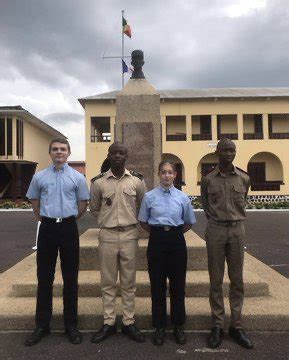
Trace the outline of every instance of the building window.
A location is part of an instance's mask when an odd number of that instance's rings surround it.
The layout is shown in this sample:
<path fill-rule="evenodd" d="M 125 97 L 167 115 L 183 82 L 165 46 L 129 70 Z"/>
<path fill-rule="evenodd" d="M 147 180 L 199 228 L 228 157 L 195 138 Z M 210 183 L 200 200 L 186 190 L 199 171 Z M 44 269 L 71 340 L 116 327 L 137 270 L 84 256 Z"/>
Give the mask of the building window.
<path fill-rule="evenodd" d="M 10 155 L 12 155 L 12 119 L 10 118 L 0 118 L 0 156 L 5 156 L 6 158 Z"/>
<path fill-rule="evenodd" d="M 0 156 L 5 156 L 6 154 L 6 143 L 5 139 L 6 137 L 5 122 L 5 118 L 0 118 Z"/>
<path fill-rule="evenodd" d="M 268 119 L 269 135 L 269 139 L 289 139 L 289 114 L 268 114 Z"/>
<path fill-rule="evenodd" d="M 110 117 L 91 117 L 91 142 L 110 142 L 111 140 L 110 119 Z"/>
<path fill-rule="evenodd" d="M 17 119 L 16 122 L 17 141 L 16 146 L 16 154 L 21 160 L 23 157 L 23 122 L 21 119 Z"/>
<path fill-rule="evenodd" d="M 191 117 L 192 121 L 192 140 L 212 140 L 211 123 L 211 115 L 194 115 Z"/>
<path fill-rule="evenodd" d="M 263 121 L 262 114 L 244 114 L 243 117 L 243 126 L 244 132 L 243 136 L 245 140 L 262 139 L 263 139 Z"/>
<path fill-rule="evenodd" d="M 225 138 L 233 140 L 237 140 L 238 138 L 237 118 L 237 114 L 230 114 L 226 115 L 217 115 L 217 134 L 218 140 Z"/>
<path fill-rule="evenodd" d="M 12 133 L 12 118 L 8 118 L 6 119 L 7 121 L 7 155 L 10 156 L 12 155 L 12 138 L 13 140 Z"/>
<path fill-rule="evenodd" d="M 166 116 L 166 140 L 169 141 L 186 141 L 186 116 Z"/>

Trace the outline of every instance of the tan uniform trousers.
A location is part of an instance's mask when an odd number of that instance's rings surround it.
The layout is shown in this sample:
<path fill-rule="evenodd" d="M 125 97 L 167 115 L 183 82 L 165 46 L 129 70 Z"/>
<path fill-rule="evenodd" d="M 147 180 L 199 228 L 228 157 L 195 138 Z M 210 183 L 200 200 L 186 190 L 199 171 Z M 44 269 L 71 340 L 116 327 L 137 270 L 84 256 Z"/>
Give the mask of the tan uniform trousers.
<path fill-rule="evenodd" d="M 138 247 L 138 237 L 139 235 L 137 227 L 133 226 L 124 231 L 120 231 L 105 229 L 101 229 L 99 236 L 99 255 L 100 263 L 101 285 L 103 304 L 104 324 L 114 325 L 116 317 L 116 306 L 117 286 L 118 272 L 119 278 L 122 302 L 123 324 L 129 325 L 134 323 L 135 305 L 136 277 L 136 259 Z"/>
<path fill-rule="evenodd" d="M 243 303 L 244 293 L 243 274 L 244 252 L 244 246 L 245 232 L 243 222 L 238 222 L 228 226 L 217 224 L 213 221 L 209 220 L 206 230 L 206 241 L 208 260 L 208 266 L 210 281 L 210 292 L 209 297 L 212 315 L 213 326 L 219 326 L 223 328 L 225 319 L 225 313 L 222 288 L 225 265 L 225 259 L 227 262 L 228 270 L 228 274 L 230 281 L 229 300 L 231 312 L 231 326 L 237 328 L 241 328 L 241 314 Z"/>

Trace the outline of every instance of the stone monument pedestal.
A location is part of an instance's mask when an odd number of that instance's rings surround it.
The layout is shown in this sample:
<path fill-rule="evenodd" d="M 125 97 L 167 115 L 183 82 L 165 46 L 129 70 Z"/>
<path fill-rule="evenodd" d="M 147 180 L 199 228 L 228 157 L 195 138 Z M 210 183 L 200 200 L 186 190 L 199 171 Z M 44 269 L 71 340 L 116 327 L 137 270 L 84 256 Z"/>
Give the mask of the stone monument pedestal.
<path fill-rule="evenodd" d="M 158 170 L 158 165 L 161 160 L 161 132 L 160 109 L 160 96 L 149 82 L 145 79 L 130 79 L 122 91 L 117 95 L 116 102 L 116 121 L 115 136 L 116 140 L 124 143 L 128 148 L 129 153 L 127 165 L 128 169 L 134 170 L 143 174 L 148 190 L 152 189 L 158 182 L 157 174 Z"/>
<path fill-rule="evenodd" d="M 128 157 L 127 168 L 142 173 L 144 176 L 148 191 L 158 184 L 158 165 L 161 160 L 162 146 L 161 139 L 160 96 L 155 89 L 145 78 L 142 69 L 144 63 L 142 50 L 134 50 L 132 53 L 132 60 L 131 64 L 135 67 L 131 78 L 123 89 L 116 97 L 116 117 L 115 140 L 124 143 L 128 148 Z"/>

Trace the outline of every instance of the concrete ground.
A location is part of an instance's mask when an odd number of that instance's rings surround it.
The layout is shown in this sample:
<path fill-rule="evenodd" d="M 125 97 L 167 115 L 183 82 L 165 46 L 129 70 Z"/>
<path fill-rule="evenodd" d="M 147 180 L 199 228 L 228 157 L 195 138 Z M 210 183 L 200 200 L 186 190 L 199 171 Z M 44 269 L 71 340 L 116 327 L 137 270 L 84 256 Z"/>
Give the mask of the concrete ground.
<path fill-rule="evenodd" d="M 247 248 L 248 252 L 283 275 L 289 278 L 289 225 L 288 221 L 289 217 L 289 212 L 284 211 L 272 212 L 274 211 L 264 212 L 247 212 L 246 228 Z M 7 270 L 32 252 L 32 247 L 35 241 L 36 223 L 32 212 L 0 212 L 0 272 Z M 80 235 L 89 228 L 95 227 L 93 218 L 88 212 L 84 217 L 79 220 L 79 229 Z M 201 237 L 203 237 L 205 228 L 206 220 L 203 212 L 197 212 L 197 222 L 193 230 Z"/>
<path fill-rule="evenodd" d="M 255 345 L 255 349 L 247 350 L 242 348 L 236 344 L 226 335 L 221 347 L 215 350 L 206 348 L 206 341 L 207 333 L 203 332 L 195 332 L 187 334 L 187 344 L 181 346 L 174 343 L 173 333 L 168 333 L 166 339 L 165 344 L 161 347 L 154 346 L 151 342 L 151 333 L 147 333 L 147 339 L 145 343 L 138 344 L 119 333 L 100 344 L 94 344 L 90 343 L 91 333 L 85 331 L 82 345 L 74 345 L 70 344 L 62 332 L 54 332 L 50 336 L 43 339 L 41 343 L 29 348 L 22 345 L 28 333 L 8 333 L 0 333 L 0 359 L 31 359 L 44 360 L 48 359 L 61 360 L 65 357 L 66 360 L 91 359 L 116 359 L 120 360 L 147 359 L 157 359 L 161 360 L 174 359 L 232 359 L 236 360 L 253 359 L 288 360 L 289 356 L 288 332 L 251 332 L 249 333 Z"/>

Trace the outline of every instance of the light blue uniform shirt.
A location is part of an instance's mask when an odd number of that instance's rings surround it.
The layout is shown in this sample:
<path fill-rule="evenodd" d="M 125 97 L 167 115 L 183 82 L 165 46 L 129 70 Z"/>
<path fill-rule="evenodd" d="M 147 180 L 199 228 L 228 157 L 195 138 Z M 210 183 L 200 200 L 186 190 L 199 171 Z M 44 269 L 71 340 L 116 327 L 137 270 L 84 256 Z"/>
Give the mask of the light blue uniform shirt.
<path fill-rule="evenodd" d="M 64 218 L 78 215 L 78 200 L 89 200 L 90 196 L 86 182 L 85 177 L 65 163 L 61 169 L 57 170 L 53 164 L 47 168 L 35 174 L 33 177 L 26 195 L 28 199 L 40 199 L 40 216 L 55 218 Z"/>
<path fill-rule="evenodd" d="M 160 186 L 150 191 L 145 194 L 141 204 L 138 219 L 139 221 L 158 226 L 166 225 L 173 226 L 179 226 L 185 224 L 194 224 L 196 220 L 191 202 L 187 195 L 174 187 L 166 190 Z"/>

